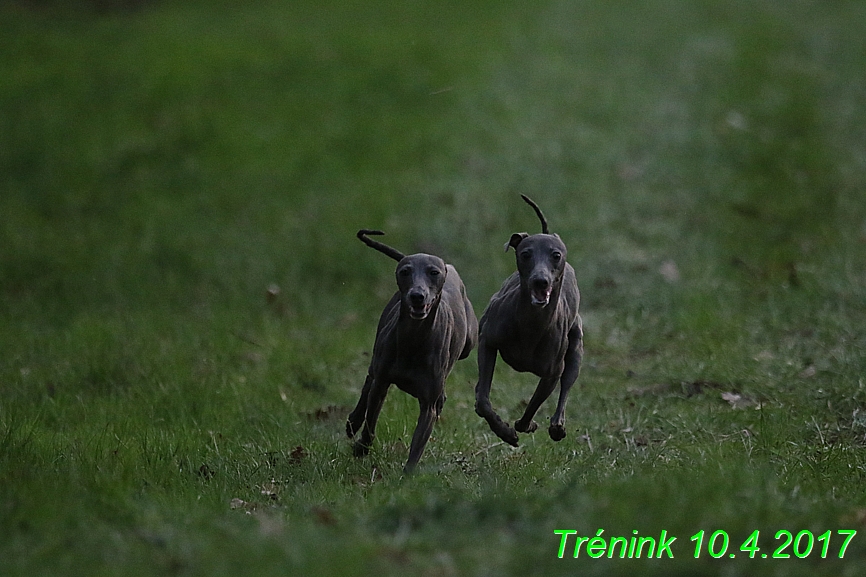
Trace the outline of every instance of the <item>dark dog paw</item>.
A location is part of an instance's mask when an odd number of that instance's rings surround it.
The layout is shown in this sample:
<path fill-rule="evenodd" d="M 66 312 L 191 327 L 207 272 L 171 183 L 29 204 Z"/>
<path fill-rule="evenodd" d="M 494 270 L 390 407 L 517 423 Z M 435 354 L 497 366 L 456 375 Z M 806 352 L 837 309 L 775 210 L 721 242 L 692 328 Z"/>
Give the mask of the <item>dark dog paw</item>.
<path fill-rule="evenodd" d="M 367 456 L 370 450 L 370 446 L 359 441 L 353 444 L 353 453 L 355 457 L 362 457 Z"/>
<path fill-rule="evenodd" d="M 549 428 L 549 435 L 552 440 L 556 441 L 560 441 L 566 437 L 566 431 L 564 426 L 560 424 L 556 425 L 551 424 Z"/>
<path fill-rule="evenodd" d="M 346 433 L 349 438 L 353 438 L 355 435 L 358 429 L 351 419 L 346 422 Z"/>
<path fill-rule="evenodd" d="M 518 445 L 518 436 L 516 430 L 503 421 L 495 414 L 487 418 L 487 421 L 492 431 L 502 440 L 512 446 L 517 447 Z"/>
<path fill-rule="evenodd" d="M 514 428 L 519 432 L 528 433 L 532 433 L 536 431 L 538 427 L 538 423 L 533 420 L 526 424 L 521 420 L 515 422 Z"/>
<path fill-rule="evenodd" d="M 518 447 L 518 436 L 517 431 L 513 428 L 504 423 L 503 423 L 501 428 L 494 431 L 500 439 L 514 447 Z"/>
<path fill-rule="evenodd" d="M 501 436 L 501 439 L 510 445 L 514 447 L 518 447 L 519 443 L 518 442 L 518 434 L 513 428 L 509 428 L 505 435 Z"/>

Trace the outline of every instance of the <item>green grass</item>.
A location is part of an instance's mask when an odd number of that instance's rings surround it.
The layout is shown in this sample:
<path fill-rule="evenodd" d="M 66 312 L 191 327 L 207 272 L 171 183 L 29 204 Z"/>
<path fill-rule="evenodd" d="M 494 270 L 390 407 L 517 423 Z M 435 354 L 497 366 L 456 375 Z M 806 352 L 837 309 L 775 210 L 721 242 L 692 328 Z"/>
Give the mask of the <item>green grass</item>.
<path fill-rule="evenodd" d="M 0 7 L 0 519 L 0 575 L 861 575 L 866 568 L 866 128 L 866 9 L 857 1 L 446 2 L 166 2 L 11 2 Z M 474 413 L 475 354 L 457 366 L 448 383 L 448 403 L 415 476 L 400 474 L 418 411 L 413 398 L 391 391 L 370 457 L 356 460 L 342 430 L 362 386 L 379 312 L 394 288 L 393 263 L 354 239 L 357 228 L 382 228 L 400 250 L 436 252 L 458 266 L 478 315 L 515 263 L 501 248 L 513 231 L 537 231 L 537 221 L 518 193 L 535 197 L 566 244 L 582 290 L 586 361 L 569 406 L 565 441 L 523 435 L 518 450 L 502 445 Z M 557 559 L 560 528 L 591 536 L 676 536 L 673 559 Z M 776 531 L 833 532 L 826 560 L 816 548 L 806 559 L 750 559 L 739 547 L 757 529 L 762 553 L 773 554 Z M 498 363 L 492 401 L 510 421 L 519 415 L 536 382 Z M 715 530 L 726 530 L 737 559 L 709 557 L 706 543 Z M 838 530 L 858 530 L 841 560 Z M 699 560 L 690 536 L 707 532 Z"/>

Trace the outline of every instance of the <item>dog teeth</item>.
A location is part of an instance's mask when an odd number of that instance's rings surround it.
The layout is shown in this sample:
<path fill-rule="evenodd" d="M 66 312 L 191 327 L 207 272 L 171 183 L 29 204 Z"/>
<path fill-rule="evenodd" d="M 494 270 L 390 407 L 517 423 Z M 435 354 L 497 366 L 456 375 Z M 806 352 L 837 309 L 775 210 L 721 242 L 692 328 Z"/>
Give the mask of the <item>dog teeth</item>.
<path fill-rule="evenodd" d="M 532 297 L 532 303 L 537 306 L 545 306 L 549 304 L 550 296 L 550 292 L 536 293 L 538 292 L 533 291 L 531 295 Z"/>

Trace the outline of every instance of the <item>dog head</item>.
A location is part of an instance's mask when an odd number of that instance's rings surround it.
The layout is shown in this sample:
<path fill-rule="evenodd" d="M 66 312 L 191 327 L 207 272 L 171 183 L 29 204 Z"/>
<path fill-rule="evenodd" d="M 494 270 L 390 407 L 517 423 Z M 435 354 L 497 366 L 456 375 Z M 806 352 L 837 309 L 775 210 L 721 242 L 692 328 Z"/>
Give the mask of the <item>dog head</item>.
<path fill-rule="evenodd" d="M 446 263 L 440 258 L 432 255 L 422 254 L 417 254 L 404 257 L 399 262 L 396 269 L 396 279 L 401 298 L 401 310 L 409 315 L 413 320 L 423 320 L 438 306 L 445 281 L 447 272 Z"/>
<path fill-rule="evenodd" d="M 516 253 L 517 267 L 523 293 L 529 295 L 531 304 L 538 307 L 544 307 L 548 305 L 552 295 L 558 294 L 566 264 L 567 248 L 558 235 L 554 234 L 537 234 L 533 235 L 523 232 L 513 234 L 505 247 L 506 252 L 509 248 L 514 248 Z"/>

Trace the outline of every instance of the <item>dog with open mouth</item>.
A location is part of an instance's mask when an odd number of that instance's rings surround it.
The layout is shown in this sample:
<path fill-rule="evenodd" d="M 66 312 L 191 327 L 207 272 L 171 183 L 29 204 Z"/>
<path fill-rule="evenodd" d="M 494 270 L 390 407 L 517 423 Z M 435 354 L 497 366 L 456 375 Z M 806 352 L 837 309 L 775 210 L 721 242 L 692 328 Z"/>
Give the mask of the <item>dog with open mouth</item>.
<path fill-rule="evenodd" d="M 478 362 L 479 374 L 476 390 L 475 412 L 487 421 L 492 431 L 503 440 L 513 446 L 518 444 L 518 432 L 533 433 L 538 425 L 533 419 L 540 406 L 560 384 L 559 400 L 548 429 L 549 435 L 555 442 L 565 438 L 564 414 L 569 392 L 579 374 L 583 351 L 583 333 L 581 317 L 578 312 L 580 296 L 573 267 L 566 262 L 567 247 L 558 235 L 549 233 L 547 222 L 537 204 L 522 194 L 524 201 L 534 209 L 542 225 L 542 234 L 514 233 L 505 246 L 505 250 L 513 248 L 516 254 L 517 271 L 507 278 L 498 292 L 492 296 L 479 324 Z M 517 372 L 530 372 L 541 378 L 522 416 L 512 427 L 501 419 L 490 403 L 490 393 L 497 354 Z"/>
<path fill-rule="evenodd" d="M 478 322 L 462 281 L 455 268 L 437 256 L 422 253 L 406 256 L 395 249 L 372 239 L 368 235 L 383 235 L 381 231 L 363 229 L 356 234 L 362 242 L 398 261 L 396 275 L 398 289 L 383 310 L 378 324 L 371 362 L 358 404 L 349 416 L 346 425 L 347 435 L 352 439 L 359 430 L 361 434 L 354 446 L 355 456 L 362 456 L 368 453 L 373 441 L 378 418 L 390 385 L 395 384 L 402 390 L 418 399 L 420 410 L 418 422 L 412 438 L 405 470 L 409 472 L 417 465 L 431 434 L 435 420 L 440 416 L 445 400 L 445 381 L 457 360 L 466 358 L 477 343 Z"/>

